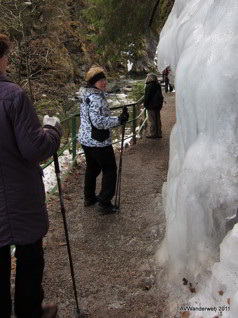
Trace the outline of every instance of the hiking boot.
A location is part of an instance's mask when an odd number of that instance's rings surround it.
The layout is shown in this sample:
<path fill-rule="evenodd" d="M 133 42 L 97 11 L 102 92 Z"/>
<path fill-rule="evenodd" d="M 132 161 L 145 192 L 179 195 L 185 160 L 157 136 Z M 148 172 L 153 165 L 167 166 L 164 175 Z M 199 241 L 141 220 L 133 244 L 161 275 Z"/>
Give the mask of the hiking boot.
<path fill-rule="evenodd" d="M 58 308 L 57 305 L 53 304 L 45 304 L 47 305 L 42 305 L 42 314 L 41 318 L 55 318 L 57 313 Z"/>
<path fill-rule="evenodd" d="M 84 202 L 84 207 L 88 207 L 94 205 L 97 201 L 98 203 L 98 199 L 95 195 L 95 197 L 89 200 L 85 199 Z"/>
<path fill-rule="evenodd" d="M 110 202 L 99 202 L 97 208 L 97 209 L 99 213 L 104 215 L 107 214 L 112 214 L 117 212 L 117 208 L 109 201 Z"/>

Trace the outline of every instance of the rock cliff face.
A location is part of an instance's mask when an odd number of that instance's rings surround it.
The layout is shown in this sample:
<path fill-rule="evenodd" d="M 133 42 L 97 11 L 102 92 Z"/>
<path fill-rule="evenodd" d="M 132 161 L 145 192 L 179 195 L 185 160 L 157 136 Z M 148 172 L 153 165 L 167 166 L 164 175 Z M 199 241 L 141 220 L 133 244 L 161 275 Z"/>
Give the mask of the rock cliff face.
<path fill-rule="evenodd" d="M 139 52 L 138 57 L 133 63 L 132 69 L 131 69 L 130 73 L 139 74 L 146 74 L 146 73 L 154 71 L 156 68 L 155 62 L 154 60 L 156 52 L 156 48 L 158 43 L 159 38 L 159 34 L 153 34 L 155 33 L 149 31 L 143 42 L 144 42 L 143 48 L 144 49 Z"/>
<path fill-rule="evenodd" d="M 134 62 L 131 72 L 137 74 L 143 74 L 147 73 L 156 69 L 155 61 L 156 55 L 156 50 L 159 40 L 160 35 L 160 31 L 162 28 L 171 10 L 175 0 L 160 0 L 159 5 L 157 8 L 157 12 L 152 23 L 153 24 L 157 23 L 156 28 L 148 28 L 144 35 L 143 42 L 143 49 L 137 53 L 137 58 Z"/>

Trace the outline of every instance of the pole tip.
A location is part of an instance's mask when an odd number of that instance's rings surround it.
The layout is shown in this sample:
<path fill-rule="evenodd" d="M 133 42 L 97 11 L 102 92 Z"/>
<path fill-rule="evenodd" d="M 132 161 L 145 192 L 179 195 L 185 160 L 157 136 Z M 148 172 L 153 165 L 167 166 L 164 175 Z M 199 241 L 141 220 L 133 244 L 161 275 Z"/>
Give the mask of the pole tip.
<path fill-rule="evenodd" d="M 78 318 L 88 318 L 89 317 L 87 313 L 82 310 L 78 309 L 76 309 L 75 312 L 75 317 Z"/>

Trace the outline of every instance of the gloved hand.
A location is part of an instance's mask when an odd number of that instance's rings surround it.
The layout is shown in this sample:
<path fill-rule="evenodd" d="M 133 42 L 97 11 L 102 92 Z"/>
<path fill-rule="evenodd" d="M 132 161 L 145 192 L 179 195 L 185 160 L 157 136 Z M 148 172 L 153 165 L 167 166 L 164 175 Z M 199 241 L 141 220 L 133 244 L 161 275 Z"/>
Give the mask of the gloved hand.
<path fill-rule="evenodd" d="M 45 115 L 43 119 L 43 128 L 54 129 L 58 132 L 59 136 L 62 137 L 63 133 L 63 129 L 61 125 L 60 126 L 60 121 L 58 117 L 52 116 L 54 117 L 51 117 L 47 115 Z"/>
<path fill-rule="evenodd" d="M 123 109 L 122 113 L 118 116 L 118 118 L 120 122 L 120 124 L 123 124 L 127 122 L 129 118 L 128 110 L 126 106 L 124 106 Z"/>

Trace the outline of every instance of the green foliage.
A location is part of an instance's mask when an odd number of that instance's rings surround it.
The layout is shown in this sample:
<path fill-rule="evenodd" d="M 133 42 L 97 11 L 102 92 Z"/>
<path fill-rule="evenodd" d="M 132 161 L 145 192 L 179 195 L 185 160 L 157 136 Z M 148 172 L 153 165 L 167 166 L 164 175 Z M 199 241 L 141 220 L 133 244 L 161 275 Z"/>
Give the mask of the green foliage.
<path fill-rule="evenodd" d="M 87 22 L 92 25 L 93 31 L 93 35 L 89 35 L 91 40 L 96 44 L 98 53 L 100 53 L 103 61 L 106 62 L 109 60 L 114 63 L 118 62 L 126 66 L 129 59 L 132 62 L 137 60 L 145 55 L 149 46 L 145 39 L 150 37 L 155 38 L 158 42 L 160 30 L 169 13 L 174 2 L 174 0 L 160 0 L 160 4 L 157 8 L 153 21 L 152 26 L 148 29 L 148 23 L 152 13 L 154 6 L 157 1 L 143 0 L 87 0 L 88 6 L 83 12 L 83 14 Z M 167 16 L 161 16 L 161 7 L 166 15 Z"/>
<path fill-rule="evenodd" d="M 125 51 L 129 59 L 135 55 L 137 49 L 140 49 L 143 43 L 143 37 L 147 30 L 148 19 L 151 11 L 151 1 L 137 0 L 120 0 L 122 1 L 114 0 L 87 0 L 90 5 L 88 9 L 83 12 L 88 22 L 92 24 L 97 31 L 96 41 L 99 49 L 108 57 L 113 52 L 114 55 L 119 55 L 122 59 L 121 52 Z"/>
<path fill-rule="evenodd" d="M 145 85 L 144 80 L 142 81 L 138 82 L 134 85 L 133 86 L 131 92 L 129 94 L 129 98 L 135 101 L 138 101 L 144 94 L 144 87 Z"/>

